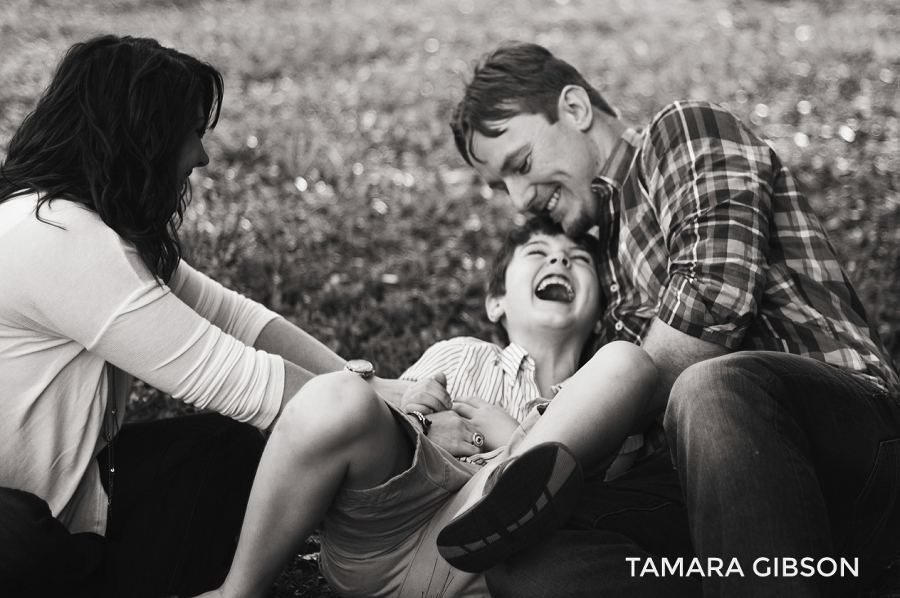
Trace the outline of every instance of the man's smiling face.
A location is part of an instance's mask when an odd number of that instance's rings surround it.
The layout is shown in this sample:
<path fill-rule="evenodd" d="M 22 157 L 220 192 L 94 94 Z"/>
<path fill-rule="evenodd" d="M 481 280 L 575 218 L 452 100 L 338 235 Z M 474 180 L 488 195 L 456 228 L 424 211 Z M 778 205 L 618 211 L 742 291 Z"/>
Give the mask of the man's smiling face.
<path fill-rule="evenodd" d="M 566 111 L 561 110 L 559 119 L 552 125 L 543 114 L 519 114 L 496 124 L 496 129 L 503 131 L 498 137 L 489 137 L 475 131 L 472 138 L 472 162 L 476 170 L 495 191 L 508 193 L 516 209 L 523 213 L 546 214 L 562 225 L 567 234 L 579 237 L 596 224 L 598 206 L 590 185 L 598 170 L 599 157 L 597 149 L 576 118 Z"/>

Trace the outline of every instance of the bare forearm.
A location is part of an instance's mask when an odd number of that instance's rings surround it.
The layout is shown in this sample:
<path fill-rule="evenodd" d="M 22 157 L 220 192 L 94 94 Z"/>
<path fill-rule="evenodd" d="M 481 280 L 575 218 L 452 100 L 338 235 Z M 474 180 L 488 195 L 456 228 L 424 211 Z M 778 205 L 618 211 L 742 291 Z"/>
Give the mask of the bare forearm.
<path fill-rule="evenodd" d="M 285 360 L 285 387 L 282 407 L 314 376 L 343 369 L 347 362 L 322 343 L 298 327 L 283 318 L 275 318 L 264 327 L 254 344 L 254 348 L 282 356 Z M 387 380 L 376 377 L 372 382 L 373 386 L 380 395 L 395 404 L 399 404 L 401 395 L 410 383 L 403 381 Z"/>
<path fill-rule="evenodd" d="M 339 370 L 344 367 L 345 360 L 329 349 L 322 343 L 298 327 L 283 318 L 276 318 L 268 323 L 260 333 L 254 344 L 254 348 L 279 355 L 285 360 L 285 380 L 281 406 L 282 411 L 286 405 L 308 381 L 317 375 Z"/>
<path fill-rule="evenodd" d="M 693 364 L 729 353 L 728 349 L 720 345 L 693 337 L 677 330 L 655 318 L 642 343 L 641 347 L 650 355 L 657 367 L 659 374 L 658 386 L 643 421 L 648 423 L 654 418 L 665 411 L 671 390 L 678 376 Z"/>

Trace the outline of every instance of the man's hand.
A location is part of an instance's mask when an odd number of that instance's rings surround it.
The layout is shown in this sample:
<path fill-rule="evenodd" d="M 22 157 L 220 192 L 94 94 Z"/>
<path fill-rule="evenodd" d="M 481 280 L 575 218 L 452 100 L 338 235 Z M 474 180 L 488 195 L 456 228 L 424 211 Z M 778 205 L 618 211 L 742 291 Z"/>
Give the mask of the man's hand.
<path fill-rule="evenodd" d="M 478 429 L 469 421 L 463 418 L 453 410 L 444 410 L 428 416 L 432 423 L 427 436 L 433 443 L 448 451 L 453 457 L 470 456 L 484 451 L 485 447 L 474 447 L 473 438 Z"/>
<path fill-rule="evenodd" d="M 404 412 L 409 413 L 416 411 L 428 415 L 451 409 L 453 403 L 446 389 L 447 380 L 443 373 L 438 373 L 433 376 L 411 383 L 400 399 L 399 406 Z"/>
<path fill-rule="evenodd" d="M 474 396 L 470 396 L 455 399 L 452 409 L 483 435 L 485 440 L 482 451 L 492 450 L 508 444 L 509 439 L 518 427 L 518 421 L 507 413 L 503 408 L 486 402 Z"/>

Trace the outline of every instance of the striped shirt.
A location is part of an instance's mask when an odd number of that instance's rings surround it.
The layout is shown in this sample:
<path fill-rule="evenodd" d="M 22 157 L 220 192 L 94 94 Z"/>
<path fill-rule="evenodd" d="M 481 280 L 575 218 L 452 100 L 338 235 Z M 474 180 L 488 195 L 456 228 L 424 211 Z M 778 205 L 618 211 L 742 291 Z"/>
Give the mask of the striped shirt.
<path fill-rule="evenodd" d="M 472 337 L 458 337 L 436 343 L 427 349 L 420 359 L 401 375 L 400 379 L 416 381 L 443 371 L 447 378 L 446 388 L 451 399 L 468 396 L 475 396 L 488 403 L 500 406 L 521 424 L 533 407 L 549 402 L 548 398 L 542 398 L 535 377 L 535 362 L 525 349 L 512 342 L 506 348 Z M 633 453 L 645 444 L 644 434 L 636 434 L 629 437 L 620 450 L 620 454 Z M 551 390 L 555 397 L 565 382 L 553 386 Z"/>
<path fill-rule="evenodd" d="M 521 423 L 532 407 L 545 401 L 535 380 L 535 363 L 526 350 L 512 342 L 505 348 L 473 337 L 458 337 L 439 342 L 429 347 L 418 361 L 401 375 L 401 379 L 417 380 L 429 377 L 441 371 L 447 376 L 447 390 L 451 399 L 468 396 L 475 396 L 488 403 L 499 406 Z M 553 387 L 554 396 L 562 385 L 557 385 Z"/>
<path fill-rule="evenodd" d="M 618 141 L 594 184 L 594 192 L 608 197 L 599 220 L 600 239 L 607 239 L 598 261 L 602 288 L 607 299 L 603 343 L 617 338 L 639 343 L 654 316 L 683 333 L 736 350 L 780 351 L 817 359 L 862 377 L 895 394 L 900 390 L 900 381 L 879 338 L 820 223 L 792 177 L 771 148 L 727 110 L 704 102 L 679 102 L 664 108 L 644 130 L 628 129 Z"/>

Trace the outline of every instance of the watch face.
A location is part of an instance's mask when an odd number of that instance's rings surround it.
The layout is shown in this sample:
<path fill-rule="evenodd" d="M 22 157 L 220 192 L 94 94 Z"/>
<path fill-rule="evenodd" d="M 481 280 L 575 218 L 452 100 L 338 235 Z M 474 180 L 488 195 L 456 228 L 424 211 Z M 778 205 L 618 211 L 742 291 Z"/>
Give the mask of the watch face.
<path fill-rule="evenodd" d="M 347 362 L 346 369 L 357 374 L 366 379 L 374 375 L 375 369 L 372 363 L 368 361 L 359 359 L 355 359 Z"/>

